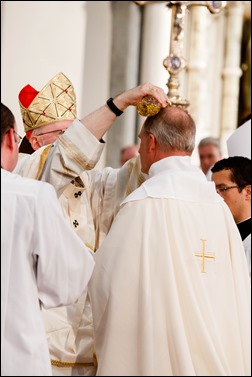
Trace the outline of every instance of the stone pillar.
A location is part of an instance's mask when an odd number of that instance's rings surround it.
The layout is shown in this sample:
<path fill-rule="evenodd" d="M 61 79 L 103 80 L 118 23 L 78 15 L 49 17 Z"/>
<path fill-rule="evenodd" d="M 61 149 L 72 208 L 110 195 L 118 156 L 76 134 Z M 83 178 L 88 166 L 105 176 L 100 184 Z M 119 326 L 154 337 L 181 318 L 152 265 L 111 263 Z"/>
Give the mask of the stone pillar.
<path fill-rule="evenodd" d="M 195 121 L 197 127 L 196 138 L 196 147 L 193 153 L 192 158 L 193 162 L 198 166 L 199 160 L 197 145 L 202 138 L 209 136 L 220 137 L 220 125 L 222 98 L 222 74 L 224 50 L 225 28 L 225 16 L 226 8 L 218 14 L 211 14 L 205 7 L 195 6 L 191 6 L 189 12 L 186 38 L 187 54 L 186 78 L 185 80 L 187 91 L 186 96 L 190 103 L 189 111 Z"/>
<path fill-rule="evenodd" d="M 140 81 L 143 82 L 149 81 L 154 84 L 163 88 L 166 93 L 167 89 L 166 83 L 168 74 L 162 63 L 168 53 L 169 55 L 170 45 L 171 19 L 171 10 L 164 4 L 153 4 L 153 3 L 144 7 L 142 37 L 142 48 L 140 72 Z"/>
<path fill-rule="evenodd" d="M 110 91 L 112 97 L 122 92 L 138 85 L 138 74 L 140 47 L 141 15 L 142 9 L 131 1 L 111 1 L 113 25 L 112 34 L 112 53 L 110 79 L 111 85 Z M 135 143 L 136 139 L 136 111 L 135 107 L 130 107 L 121 116 L 117 118 L 107 135 L 106 160 L 106 166 L 119 167 L 119 161 L 120 149 L 126 145 Z"/>
<path fill-rule="evenodd" d="M 204 132 L 211 133 L 208 129 L 205 117 L 205 110 L 207 103 L 207 93 L 208 95 L 206 77 L 206 71 L 208 63 L 207 54 L 207 50 L 209 47 L 207 43 L 208 18 L 212 16 L 205 7 L 200 7 L 192 6 L 190 9 L 190 30 L 188 43 L 190 43 L 190 48 L 188 52 L 188 60 L 186 69 L 187 73 L 187 83 L 188 81 L 187 97 L 190 102 L 190 113 L 195 121 L 198 131 L 204 133 Z"/>
<path fill-rule="evenodd" d="M 240 67 L 241 45 L 242 34 L 243 14 L 244 6 L 243 2 L 237 1 L 229 1 L 227 6 L 226 41 L 225 40 L 226 50 L 223 72 L 223 96 L 221 120 L 221 138 L 226 141 L 237 127 L 238 123 L 238 112 L 239 90 L 239 84 L 242 71 Z"/>
<path fill-rule="evenodd" d="M 143 17 L 142 40 L 142 48 L 140 70 L 140 82 L 150 82 L 162 88 L 167 93 L 167 87 L 168 73 L 163 65 L 163 61 L 169 53 L 170 47 L 171 17 L 172 15 L 171 9 L 168 8 L 166 4 L 156 4 L 152 3 L 143 7 Z M 138 116 L 138 132 L 142 125 L 145 118 Z"/>

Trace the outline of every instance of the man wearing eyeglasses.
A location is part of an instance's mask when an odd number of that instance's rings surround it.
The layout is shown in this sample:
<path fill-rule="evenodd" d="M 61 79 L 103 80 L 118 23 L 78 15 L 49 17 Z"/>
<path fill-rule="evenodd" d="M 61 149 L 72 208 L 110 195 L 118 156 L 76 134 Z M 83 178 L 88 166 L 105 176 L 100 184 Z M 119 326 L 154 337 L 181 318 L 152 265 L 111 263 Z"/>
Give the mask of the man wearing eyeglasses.
<path fill-rule="evenodd" d="M 251 159 L 241 156 L 235 156 L 217 161 L 211 170 L 212 172 L 212 179 L 216 186 L 216 191 L 221 195 L 231 211 L 240 233 L 244 246 L 246 256 L 249 268 L 249 272 L 251 277 L 251 201 Z"/>

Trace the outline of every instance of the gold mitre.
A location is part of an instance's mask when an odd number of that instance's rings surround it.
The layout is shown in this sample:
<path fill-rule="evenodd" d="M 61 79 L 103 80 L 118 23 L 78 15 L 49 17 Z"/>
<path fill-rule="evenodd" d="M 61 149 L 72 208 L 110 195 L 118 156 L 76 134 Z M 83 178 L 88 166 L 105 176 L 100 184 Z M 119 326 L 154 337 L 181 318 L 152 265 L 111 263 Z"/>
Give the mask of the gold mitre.
<path fill-rule="evenodd" d="M 64 120 L 74 120 L 76 117 L 76 95 L 72 84 L 68 78 L 64 74 L 60 72 L 51 79 L 43 88 L 40 92 L 36 91 L 32 86 L 27 85 L 19 92 L 19 101 L 25 132 L 27 132 L 51 123 Z"/>

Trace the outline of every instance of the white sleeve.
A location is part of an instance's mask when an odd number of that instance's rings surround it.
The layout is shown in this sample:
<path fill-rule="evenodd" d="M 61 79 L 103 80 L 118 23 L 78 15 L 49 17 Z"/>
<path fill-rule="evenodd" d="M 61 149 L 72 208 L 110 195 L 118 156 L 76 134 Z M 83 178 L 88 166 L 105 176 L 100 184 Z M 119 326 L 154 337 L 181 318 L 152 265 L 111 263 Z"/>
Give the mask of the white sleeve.
<path fill-rule="evenodd" d="M 91 276 L 94 265 L 93 257 L 89 251 L 69 225 L 64 217 L 54 189 L 50 184 L 42 184 L 37 200 L 36 209 L 36 214 L 34 234 L 34 244 L 36 248 L 33 253 L 37 264 L 37 282 L 39 298 L 45 308 L 70 304 L 76 301 L 80 296 L 87 285 Z"/>
<path fill-rule="evenodd" d="M 76 177 L 80 175 L 83 171 L 93 169 L 99 160 L 105 144 L 100 142 L 77 118 L 70 126 L 64 134 L 59 137 L 58 141 L 53 144 L 44 146 L 40 148 L 32 154 L 30 155 L 19 154 L 19 160 L 14 172 L 24 177 L 33 178 L 50 183 L 54 186 L 58 197 L 60 196 L 68 184 Z"/>

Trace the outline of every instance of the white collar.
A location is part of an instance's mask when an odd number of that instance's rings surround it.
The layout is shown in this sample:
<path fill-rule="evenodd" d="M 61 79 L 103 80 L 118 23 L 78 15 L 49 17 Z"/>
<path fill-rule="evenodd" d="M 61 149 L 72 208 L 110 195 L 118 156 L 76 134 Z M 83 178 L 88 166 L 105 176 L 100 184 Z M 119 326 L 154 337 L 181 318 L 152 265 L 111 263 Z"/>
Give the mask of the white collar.
<path fill-rule="evenodd" d="M 217 194 L 214 182 L 209 182 L 200 168 L 196 167 L 191 164 L 191 158 L 188 156 L 172 156 L 163 159 L 153 164 L 149 171 L 149 178 L 136 190 L 129 195 L 121 204 L 128 202 L 128 201 L 139 200 L 149 197 L 162 198 L 170 198 L 193 201 L 215 201 L 222 202 L 223 200 L 221 196 Z"/>

